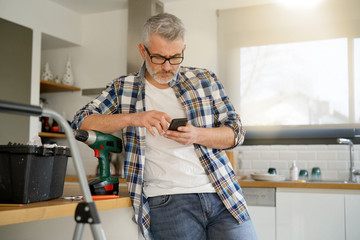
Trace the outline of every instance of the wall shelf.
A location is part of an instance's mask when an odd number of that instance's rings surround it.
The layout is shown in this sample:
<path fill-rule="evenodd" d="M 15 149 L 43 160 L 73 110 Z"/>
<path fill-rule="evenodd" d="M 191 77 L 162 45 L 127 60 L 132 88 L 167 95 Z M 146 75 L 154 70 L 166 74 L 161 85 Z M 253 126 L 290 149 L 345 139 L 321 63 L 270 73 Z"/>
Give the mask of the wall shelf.
<path fill-rule="evenodd" d="M 63 92 L 76 91 L 80 91 L 81 89 L 77 87 L 72 86 L 58 83 L 53 82 L 44 80 L 40 80 L 40 93 L 50 93 Z M 41 137 L 48 138 L 66 138 L 66 135 L 62 133 L 48 132 L 39 132 L 39 134 L 37 134 Z"/>
<path fill-rule="evenodd" d="M 50 93 L 59 92 L 74 91 L 78 91 L 82 90 L 80 88 L 68 85 L 57 83 L 44 80 L 40 80 L 40 93 Z"/>
<path fill-rule="evenodd" d="M 66 138 L 66 135 L 62 133 L 45 132 L 44 132 L 39 132 L 39 137 L 54 138 Z"/>

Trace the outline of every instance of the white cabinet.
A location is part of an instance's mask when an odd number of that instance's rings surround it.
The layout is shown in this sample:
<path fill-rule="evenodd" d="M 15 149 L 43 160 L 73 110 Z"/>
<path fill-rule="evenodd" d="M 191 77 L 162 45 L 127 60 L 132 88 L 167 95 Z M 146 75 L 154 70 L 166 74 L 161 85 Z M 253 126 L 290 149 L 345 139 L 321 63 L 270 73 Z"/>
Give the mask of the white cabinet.
<path fill-rule="evenodd" d="M 360 229 L 359 225 L 360 211 L 360 194 L 348 194 L 346 195 L 345 196 L 345 211 L 346 231 L 346 240 L 356 240 L 360 239 Z"/>
<path fill-rule="evenodd" d="M 248 206 L 249 212 L 256 232 L 259 240 L 274 240 L 276 239 L 275 226 L 276 222 L 276 218 L 275 216 L 276 212 L 275 207 L 255 206 Z"/>
<path fill-rule="evenodd" d="M 249 212 L 251 218 L 256 232 L 259 240 L 275 240 L 276 238 L 275 226 L 276 222 L 275 198 L 276 194 L 275 188 L 248 188 L 242 188 L 248 206 Z"/>
<path fill-rule="evenodd" d="M 317 240 L 321 239 L 334 240 L 345 239 L 345 221 L 344 198 L 344 194 L 325 190 L 317 189 L 313 191 L 309 189 L 300 189 L 296 190 L 288 189 L 286 190 L 278 189 L 276 196 L 276 224 L 277 240 Z"/>
<path fill-rule="evenodd" d="M 273 195 L 265 190 L 271 189 L 249 188 L 243 188 L 245 198 L 248 203 L 249 211 L 253 223 L 259 240 L 317 240 L 321 239 L 334 240 L 356 240 L 360 239 L 359 217 L 360 215 L 360 190 L 324 189 L 294 188 L 277 188 Z"/>

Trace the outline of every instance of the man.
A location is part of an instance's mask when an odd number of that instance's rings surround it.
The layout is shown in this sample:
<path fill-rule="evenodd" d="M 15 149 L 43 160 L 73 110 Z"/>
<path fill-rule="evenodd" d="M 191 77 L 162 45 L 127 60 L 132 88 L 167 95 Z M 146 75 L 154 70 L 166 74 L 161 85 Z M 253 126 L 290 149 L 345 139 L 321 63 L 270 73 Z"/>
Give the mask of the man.
<path fill-rule="evenodd" d="M 74 119 L 73 128 L 90 129 L 108 133 L 122 130 L 125 149 L 125 173 L 135 214 L 135 219 L 146 239 L 181 239 L 185 240 L 214 239 L 257 239 L 241 190 L 229 161 L 223 149 L 233 148 L 243 142 L 245 133 L 240 120 L 214 73 L 203 69 L 179 67 L 183 60 L 186 47 L 184 43 L 184 28 L 181 20 L 170 14 L 164 13 L 150 18 L 144 25 L 142 43 L 138 47 L 144 63 L 139 73 L 123 76 L 111 82 L 103 93 L 77 113 Z M 188 124 L 179 128 L 175 131 L 168 130 L 168 126 L 173 118 L 188 118 Z"/>

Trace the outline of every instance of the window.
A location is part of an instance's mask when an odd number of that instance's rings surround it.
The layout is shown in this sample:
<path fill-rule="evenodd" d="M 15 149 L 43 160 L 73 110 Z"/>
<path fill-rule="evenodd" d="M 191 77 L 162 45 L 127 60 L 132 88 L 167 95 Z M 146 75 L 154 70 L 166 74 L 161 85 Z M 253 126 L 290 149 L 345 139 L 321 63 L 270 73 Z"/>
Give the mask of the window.
<path fill-rule="evenodd" d="M 245 126 L 249 130 L 267 130 L 336 129 L 347 129 L 360 128 L 360 17 L 358 13 L 360 8 L 360 0 L 335 0 L 323 2 L 312 9 L 291 9 L 283 8 L 276 4 L 268 4 L 232 9 L 223 9 L 218 11 L 218 36 L 219 76 L 230 99 L 239 113 Z"/>
<path fill-rule="evenodd" d="M 354 90 L 355 114 L 355 122 L 360 123 L 360 38 L 358 38 L 354 40 Z"/>
<path fill-rule="evenodd" d="M 240 48 L 240 110 L 244 125 L 251 126 L 296 125 L 348 124 L 354 122 L 354 112 L 350 105 L 352 93 L 349 89 L 348 38 L 335 39 L 279 44 Z M 355 42 L 355 52 L 359 50 L 359 41 Z M 354 108 L 360 109 L 359 99 Z"/>

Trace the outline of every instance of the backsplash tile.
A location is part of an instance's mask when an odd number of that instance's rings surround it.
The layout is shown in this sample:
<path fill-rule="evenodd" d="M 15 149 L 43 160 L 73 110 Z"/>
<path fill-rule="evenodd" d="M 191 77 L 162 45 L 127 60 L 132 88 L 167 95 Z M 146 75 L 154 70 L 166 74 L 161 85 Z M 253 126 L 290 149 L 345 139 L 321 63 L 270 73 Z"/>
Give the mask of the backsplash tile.
<path fill-rule="evenodd" d="M 237 174 L 250 176 L 250 174 L 255 172 L 260 173 L 267 172 L 268 168 L 272 167 L 277 169 L 278 174 L 283 175 L 288 179 L 290 175 L 290 171 L 289 171 L 292 161 L 295 160 L 299 169 L 307 169 L 310 175 L 312 167 L 320 167 L 322 174 L 322 178 L 325 180 L 347 180 L 349 176 L 349 167 L 350 159 L 349 147 L 345 145 L 259 145 L 255 146 L 240 146 L 234 150 L 234 163 L 237 164 Z M 360 167 L 360 145 L 354 145 L 354 152 L 355 166 L 358 170 Z"/>

